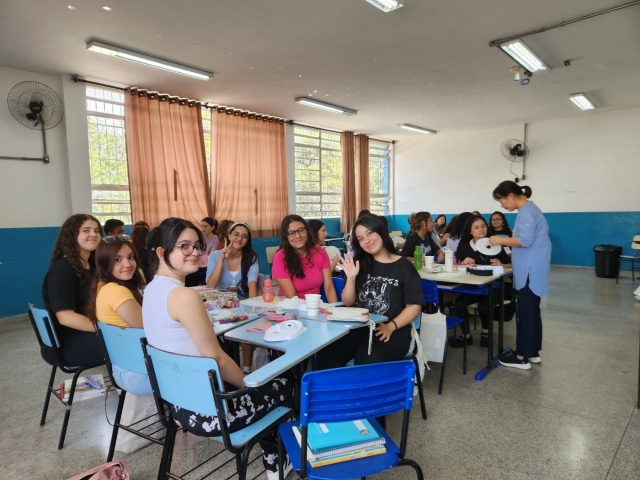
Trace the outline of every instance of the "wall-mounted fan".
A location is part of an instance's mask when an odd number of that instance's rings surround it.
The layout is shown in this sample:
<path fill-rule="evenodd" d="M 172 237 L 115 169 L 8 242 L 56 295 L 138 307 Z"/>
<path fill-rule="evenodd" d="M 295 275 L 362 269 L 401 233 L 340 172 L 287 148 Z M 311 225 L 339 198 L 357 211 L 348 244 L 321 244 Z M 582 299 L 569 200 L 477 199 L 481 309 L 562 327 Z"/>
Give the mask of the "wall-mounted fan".
<path fill-rule="evenodd" d="M 512 174 L 517 175 L 512 170 L 513 163 L 522 163 L 529 157 L 529 148 L 522 141 L 515 139 L 509 139 L 502 142 L 500 149 L 503 156 L 511 162 L 510 171 Z M 521 178 L 515 177 L 516 184 L 520 179 L 524 180 L 524 166 L 523 169 L 523 174 Z"/>
<path fill-rule="evenodd" d="M 0 159 L 25 160 L 37 160 L 49 164 L 49 158 L 47 151 L 45 131 L 58 125 L 64 116 L 64 109 L 62 101 L 55 91 L 46 85 L 38 82 L 28 81 L 15 85 L 10 91 L 7 98 L 8 108 L 15 119 L 24 126 L 37 130 L 41 130 L 44 150 L 44 154 L 42 158 L 20 157 L 0 156 Z"/>

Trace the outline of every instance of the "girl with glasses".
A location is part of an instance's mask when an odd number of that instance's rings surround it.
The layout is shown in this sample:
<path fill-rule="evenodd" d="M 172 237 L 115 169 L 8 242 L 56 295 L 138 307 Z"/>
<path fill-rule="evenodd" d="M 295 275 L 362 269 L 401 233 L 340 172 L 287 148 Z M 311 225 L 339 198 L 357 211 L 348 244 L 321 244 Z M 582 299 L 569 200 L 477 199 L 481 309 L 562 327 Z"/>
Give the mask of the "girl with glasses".
<path fill-rule="evenodd" d="M 126 235 L 122 235 L 118 237 L 107 237 L 99 244 L 95 255 L 96 271 L 91 286 L 91 293 L 88 311 L 88 316 L 97 330 L 97 321 L 123 328 L 142 328 L 142 297 L 140 290 L 143 284 L 143 279 L 138 268 L 139 260 L 136 251 Z M 151 395 L 152 391 L 148 375 L 126 371 L 113 364 L 113 374 L 118 385 L 134 395 Z"/>
<path fill-rule="evenodd" d="M 149 344 L 159 349 L 182 355 L 214 358 L 217 363 L 227 391 L 244 388 L 244 374 L 238 366 L 224 351 L 219 343 L 200 296 L 196 291 L 184 286 L 185 276 L 198 270 L 199 258 L 205 250 L 203 233 L 189 221 L 177 218 L 168 218 L 150 232 L 146 244 L 156 255 L 157 273 L 146 289 L 142 313 L 145 332 Z M 172 416 L 179 425 L 199 436 L 220 436 L 219 421 L 226 421 L 230 432 L 235 432 L 262 418 L 278 406 L 290 403 L 293 395 L 293 385 L 286 377 L 279 377 L 256 389 L 251 389 L 242 398 L 228 403 L 227 417 L 215 417 L 186 410 L 177 405 L 171 405 Z M 277 450 L 275 438 L 270 435 L 261 442 L 264 465 L 269 475 L 277 475 Z"/>
<path fill-rule="evenodd" d="M 289 215 L 283 219 L 281 226 L 281 244 L 279 250 L 274 254 L 272 269 L 273 278 L 277 280 L 281 291 L 288 298 L 298 297 L 304 299 L 306 294 L 319 294 L 322 286 L 329 303 L 338 302 L 331 274 L 331 265 L 328 255 L 325 250 L 314 243 L 313 238 L 309 233 L 309 226 L 303 218 L 297 215 Z"/>
<path fill-rule="evenodd" d="M 96 249 L 102 238 L 102 227 L 96 218 L 90 215 L 76 214 L 66 219 L 59 232 L 54 246 L 49 269 L 42 284 L 42 294 L 46 310 L 50 312 L 60 344 L 63 358 L 66 365 L 104 365 L 102 350 L 93 324 L 86 314 L 87 301 L 89 297 L 89 287 L 95 269 L 94 258 Z M 43 345 L 41 353 L 44 360 L 51 365 L 56 365 L 55 355 L 51 348 Z"/>

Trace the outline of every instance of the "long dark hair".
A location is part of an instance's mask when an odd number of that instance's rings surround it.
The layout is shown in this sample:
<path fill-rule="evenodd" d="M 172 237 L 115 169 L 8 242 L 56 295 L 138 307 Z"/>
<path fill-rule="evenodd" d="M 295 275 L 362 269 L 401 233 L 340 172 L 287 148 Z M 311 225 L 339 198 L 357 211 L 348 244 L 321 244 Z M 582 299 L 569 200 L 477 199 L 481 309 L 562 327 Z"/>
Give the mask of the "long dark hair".
<path fill-rule="evenodd" d="M 511 235 L 512 232 L 505 216 L 501 211 L 496 211 L 491 214 L 490 218 L 489 227 L 489 237 L 497 233 L 502 233 Z M 503 224 L 503 230 L 497 231 L 493 226 L 491 220 L 494 215 L 498 215 L 501 217 Z"/>
<path fill-rule="evenodd" d="M 455 226 L 456 220 L 457 222 L 458 215 L 454 215 L 446 226 L 444 230 L 443 234 L 447 234 L 447 233 L 451 234 L 452 231 Z"/>
<path fill-rule="evenodd" d="M 146 237 L 149 231 L 149 228 L 141 225 L 134 228 L 131 238 L 131 242 L 137 253 L 146 248 L 145 245 Z"/>
<path fill-rule="evenodd" d="M 473 237 L 471 233 L 471 229 L 473 224 L 477 221 L 482 221 L 487 229 L 487 235 L 488 237 L 489 227 L 484 217 L 480 216 L 480 217 L 474 215 L 466 221 L 462 231 L 461 239 L 461 243 L 468 241 L 470 241 Z"/>
<path fill-rule="evenodd" d="M 316 219 L 312 219 L 307 222 L 309 229 L 309 233 L 311 234 L 314 244 L 318 244 L 318 233 L 321 228 L 325 225 L 322 221 Z"/>
<path fill-rule="evenodd" d="M 297 222 L 302 223 L 306 230 L 307 234 L 307 238 L 305 246 L 307 251 L 306 256 L 309 262 L 311 262 L 311 255 L 312 251 L 316 246 L 312 237 L 309 233 L 309 227 L 306 221 L 299 215 L 292 214 L 285 217 L 281 224 L 281 244 L 279 248 L 283 250 L 284 264 L 287 270 L 291 275 L 301 279 L 305 278 L 302 263 L 298 254 L 294 248 L 290 245 L 287 234 L 290 223 Z"/>
<path fill-rule="evenodd" d="M 212 233 L 217 235 L 218 221 L 211 217 L 206 217 L 202 219 L 201 222 L 205 222 L 210 225 L 213 229 Z"/>
<path fill-rule="evenodd" d="M 434 221 L 434 222 L 437 226 L 437 223 L 440 218 L 444 218 L 445 222 L 445 224 L 441 227 L 438 228 L 446 228 L 447 224 L 447 222 L 446 215 L 442 214 L 439 214 Z"/>
<path fill-rule="evenodd" d="M 516 183 L 512 181 L 503 181 L 496 187 L 492 193 L 494 200 L 498 200 L 502 198 L 506 198 L 509 194 L 513 194 L 516 196 L 523 196 L 528 199 L 532 196 L 532 189 L 528 186 L 521 186 Z"/>
<path fill-rule="evenodd" d="M 395 246 L 388 232 L 383 223 L 377 215 L 365 215 L 356 221 L 352 229 L 351 235 L 353 240 L 352 245 L 354 258 L 354 262 L 359 261 L 360 268 L 356 280 L 356 292 L 360 291 L 365 282 L 367 276 L 372 270 L 374 260 L 372 255 L 364 251 L 360 245 L 356 235 L 356 228 L 360 225 L 377 234 L 381 237 L 383 244 L 383 248 L 390 254 L 395 253 Z"/>
<path fill-rule="evenodd" d="M 222 220 L 216 228 L 216 233 L 218 236 L 218 242 L 224 246 L 224 241 L 229 239 L 229 228 L 233 225 L 234 221 L 226 219 Z"/>
<path fill-rule="evenodd" d="M 147 236 L 146 241 L 147 248 L 155 254 L 152 257 L 152 263 L 150 267 L 150 271 L 157 271 L 159 260 L 155 251 L 160 247 L 164 249 L 163 256 L 166 263 L 170 268 L 174 268 L 170 262 L 169 257 L 179 238 L 183 231 L 187 229 L 193 229 L 197 234 L 199 243 L 205 246 L 205 239 L 200 229 L 196 227 L 193 223 L 187 220 L 175 217 L 171 217 L 162 221 L 160 225 L 152 229 Z"/>
<path fill-rule="evenodd" d="M 229 232 L 229 236 L 238 227 L 243 227 L 247 229 L 247 242 L 242 249 L 241 264 L 241 282 L 240 286 L 243 293 L 248 296 L 249 292 L 248 287 L 248 275 L 250 267 L 259 259 L 252 247 L 252 241 L 251 230 L 247 224 L 242 222 L 240 222 L 233 225 Z"/>
<path fill-rule="evenodd" d="M 422 212 L 413 213 L 409 216 L 408 221 L 412 232 L 415 232 L 420 229 L 422 221 L 426 222 L 433 217 L 431 215 L 429 212 L 421 211 Z"/>
<path fill-rule="evenodd" d="M 451 231 L 450 238 L 454 239 L 462 237 L 463 230 L 469 218 L 477 218 L 470 212 L 464 212 L 459 214 Z"/>
<path fill-rule="evenodd" d="M 76 214 L 69 217 L 62 225 L 56 239 L 50 261 L 50 265 L 64 257 L 71 266 L 81 285 L 90 282 L 92 273 L 89 269 L 84 268 L 80 254 L 80 247 L 77 240 L 82 225 L 86 220 L 91 220 L 96 222 L 100 230 L 100 237 L 102 237 L 103 231 L 101 224 L 94 216 L 86 214 Z M 95 251 L 90 253 L 88 262 L 90 266 L 94 266 Z"/>
<path fill-rule="evenodd" d="M 97 329 L 96 301 L 100 283 L 115 283 L 129 289 L 138 303 L 142 305 L 142 296 L 140 293 L 140 289 L 143 284 L 143 280 L 138 269 L 140 262 L 135 248 L 131 242 L 116 239 L 113 243 L 100 242 L 95 252 L 96 271 L 93 277 L 90 289 L 90 299 L 87 311 L 87 315 Z M 117 254 L 121 248 L 126 245 L 130 247 L 134 255 L 136 266 L 133 276 L 130 281 L 124 281 L 116 278 L 112 273 Z"/>

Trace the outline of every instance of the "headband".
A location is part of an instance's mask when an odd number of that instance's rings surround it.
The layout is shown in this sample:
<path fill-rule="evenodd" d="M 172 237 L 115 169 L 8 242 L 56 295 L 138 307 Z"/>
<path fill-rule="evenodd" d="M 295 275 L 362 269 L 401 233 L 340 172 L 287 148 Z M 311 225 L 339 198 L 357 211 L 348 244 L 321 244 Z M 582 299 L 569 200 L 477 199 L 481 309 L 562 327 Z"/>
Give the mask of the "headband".
<path fill-rule="evenodd" d="M 250 227 L 246 223 L 242 222 L 234 222 L 230 228 L 229 227 L 229 232 L 236 226 L 240 225 L 245 227 L 250 233 L 251 231 Z"/>

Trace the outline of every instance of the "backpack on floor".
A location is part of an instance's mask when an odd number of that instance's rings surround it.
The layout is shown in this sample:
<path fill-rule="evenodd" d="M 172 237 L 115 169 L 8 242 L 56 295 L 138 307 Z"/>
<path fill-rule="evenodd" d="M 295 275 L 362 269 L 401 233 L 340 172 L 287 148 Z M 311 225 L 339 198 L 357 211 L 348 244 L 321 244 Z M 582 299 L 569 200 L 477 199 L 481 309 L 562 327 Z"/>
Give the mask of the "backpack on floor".
<path fill-rule="evenodd" d="M 123 460 L 115 460 L 111 462 L 103 464 L 88 471 L 69 478 L 68 480 L 130 480 L 129 471 Z"/>

